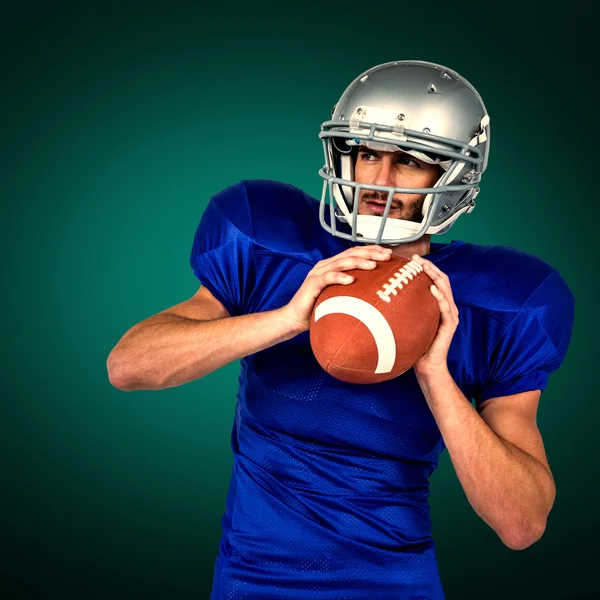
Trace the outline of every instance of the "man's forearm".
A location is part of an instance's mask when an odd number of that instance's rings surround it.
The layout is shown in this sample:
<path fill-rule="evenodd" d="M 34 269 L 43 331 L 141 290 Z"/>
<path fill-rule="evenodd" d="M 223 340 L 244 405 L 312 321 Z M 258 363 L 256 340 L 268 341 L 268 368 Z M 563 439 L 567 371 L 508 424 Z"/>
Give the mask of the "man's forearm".
<path fill-rule="evenodd" d="M 468 401 L 454 381 L 450 373 L 446 371 L 429 377 L 417 376 L 433 415 L 439 427 L 455 470 L 470 503 L 479 516 L 495 530 L 506 545 L 514 549 L 521 549 L 530 545 L 542 535 L 554 496 L 554 485 L 551 474 L 534 458 L 495 434 Z"/>
<path fill-rule="evenodd" d="M 154 390 L 177 386 L 202 377 L 231 362 L 294 337 L 298 332 L 294 330 L 284 310 L 278 309 L 272 311 L 208 321 L 199 321 L 168 314 L 160 314 L 133 328 L 121 339 L 108 357 L 107 366 L 111 383 L 122 390 Z"/>

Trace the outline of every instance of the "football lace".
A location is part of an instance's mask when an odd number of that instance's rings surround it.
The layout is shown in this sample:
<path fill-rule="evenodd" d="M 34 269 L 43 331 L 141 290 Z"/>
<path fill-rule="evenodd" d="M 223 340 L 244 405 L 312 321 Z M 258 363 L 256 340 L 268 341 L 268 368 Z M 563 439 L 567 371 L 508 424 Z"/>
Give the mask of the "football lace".
<path fill-rule="evenodd" d="M 410 261 L 405 265 L 390 278 L 388 283 L 383 284 L 382 289 L 377 291 L 377 295 L 386 302 L 391 302 L 391 294 L 397 295 L 399 289 L 402 289 L 406 285 L 419 273 L 423 271 L 423 267 L 415 261 Z"/>

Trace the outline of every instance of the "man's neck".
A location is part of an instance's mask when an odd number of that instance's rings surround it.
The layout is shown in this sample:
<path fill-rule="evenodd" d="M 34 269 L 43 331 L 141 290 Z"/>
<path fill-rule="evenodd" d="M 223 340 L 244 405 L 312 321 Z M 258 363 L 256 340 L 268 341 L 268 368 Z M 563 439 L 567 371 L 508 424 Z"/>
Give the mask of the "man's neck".
<path fill-rule="evenodd" d="M 431 234 L 425 234 L 418 240 L 411 242 L 394 245 L 388 245 L 385 247 L 392 247 L 392 256 L 400 256 L 409 259 L 415 254 L 422 256 L 426 255 L 430 253 L 430 242 Z"/>

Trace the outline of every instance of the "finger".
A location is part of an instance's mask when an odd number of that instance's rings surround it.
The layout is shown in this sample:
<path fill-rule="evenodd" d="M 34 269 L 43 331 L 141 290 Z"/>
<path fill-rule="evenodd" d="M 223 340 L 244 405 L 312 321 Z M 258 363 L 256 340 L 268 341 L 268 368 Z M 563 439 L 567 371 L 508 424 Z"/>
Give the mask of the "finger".
<path fill-rule="evenodd" d="M 450 311 L 450 306 L 448 301 L 443 293 L 439 289 L 436 285 L 431 285 L 430 288 L 431 292 L 437 300 L 439 305 L 440 311 L 443 319 L 447 319 L 449 315 Z"/>
<path fill-rule="evenodd" d="M 452 290 L 449 277 L 434 264 L 432 262 L 417 255 L 413 255 L 413 259 L 423 266 L 425 272 L 444 294 L 448 295 L 454 303 Z"/>
<path fill-rule="evenodd" d="M 354 276 L 338 271 L 329 271 L 313 279 L 312 284 L 312 294 L 315 300 L 325 287 L 335 284 L 348 285 L 354 281 Z"/>
<path fill-rule="evenodd" d="M 329 259 L 317 263 L 313 269 L 318 275 L 333 268 L 337 270 L 348 270 L 354 268 L 374 268 L 377 263 L 373 261 L 385 261 L 390 259 L 390 253 L 376 250 L 362 248 L 351 254 L 341 253 Z M 374 263 L 371 265 L 366 263 Z"/>
<path fill-rule="evenodd" d="M 413 255 L 413 260 L 415 260 L 425 267 L 427 267 L 432 272 L 436 274 L 449 284 L 450 282 L 449 278 L 448 278 L 447 274 L 442 271 L 432 262 L 417 255 Z"/>
<path fill-rule="evenodd" d="M 445 273 L 438 268 L 434 263 L 428 262 L 428 267 L 435 273 L 446 283 L 450 286 L 450 282 L 449 278 L 446 273 Z"/>
<path fill-rule="evenodd" d="M 438 301 L 441 313 L 443 319 L 458 324 L 459 320 L 459 314 L 455 304 L 449 301 L 447 297 L 446 297 L 435 284 L 430 287 L 431 292 Z"/>
<path fill-rule="evenodd" d="M 449 280 L 446 275 L 441 272 L 437 269 L 430 263 L 424 263 L 424 269 L 425 273 L 429 276 L 439 289 L 446 295 L 452 298 L 452 293 L 450 284 Z"/>
<path fill-rule="evenodd" d="M 364 249 L 372 249 L 380 251 L 391 252 L 392 248 L 376 244 L 366 244 L 362 246 L 355 246 L 349 249 L 350 250 L 359 249 L 363 248 Z"/>
<path fill-rule="evenodd" d="M 445 295 L 436 284 L 430 286 L 431 293 L 437 298 L 440 303 L 440 307 L 445 309 L 449 308 L 449 303 Z"/>
<path fill-rule="evenodd" d="M 343 252 L 337 255 L 337 257 L 344 256 L 361 256 L 365 257 L 374 256 L 382 256 L 387 257 L 391 256 L 392 250 L 389 248 L 384 248 L 380 246 L 369 245 L 371 246 L 354 247 L 350 248 Z"/>
<path fill-rule="evenodd" d="M 385 248 L 381 246 L 377 245 L 364 245 L 362 246 L 355 246 L 347 249 L 335 256 L 359 255 L 358 256 L 370 255 L 374 254 L 391 255 L 391 248 Z"/>
<path fill-rule="evenodd" d="M 372 270 L 376 267 L 378 263 L 376 260 L 358 257 L 343 257 L 329 264 L 325 269 L 330 270 L 342 271 L 354 269 Z"/>
<path fill-rule="evenodd" d="M 369 246 L 367 247 L 353 247 L 343 252 L 318 262 L 315 266 L 319 268 L 325 267 L 336 261 L 341 257 L 355 256 L 358 257 L 369 258 L 377 260 L 388 260 L 391 255 L 391 250 L 387 250 L 381 247 L 375 246 Z"/>

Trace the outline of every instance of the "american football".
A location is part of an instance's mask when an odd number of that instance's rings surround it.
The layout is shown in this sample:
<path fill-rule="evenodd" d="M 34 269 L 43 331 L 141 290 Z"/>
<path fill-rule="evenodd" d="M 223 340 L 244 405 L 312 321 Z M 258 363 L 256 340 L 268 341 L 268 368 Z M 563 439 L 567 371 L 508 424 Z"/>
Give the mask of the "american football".
<path fill-rule="evenodd" d="M 356 279 L 349 285 L 334 284 L 325 288 L 316 301 L 310 322 L 310 341 L 314 355 L 321 366 L 331 375 L 347 383 L 368 384 L 381 382 L 397 377 L 412 367 L 425 353 L 433 341 L 439 326 L 440 314 L 438 302 L 429 289 L 433 282 L 424 272 L 421 264 L 403 257 L 392 256 L 389 261 L 381 262 L 372 270 L 355 269 L 347 272 Z"/>

